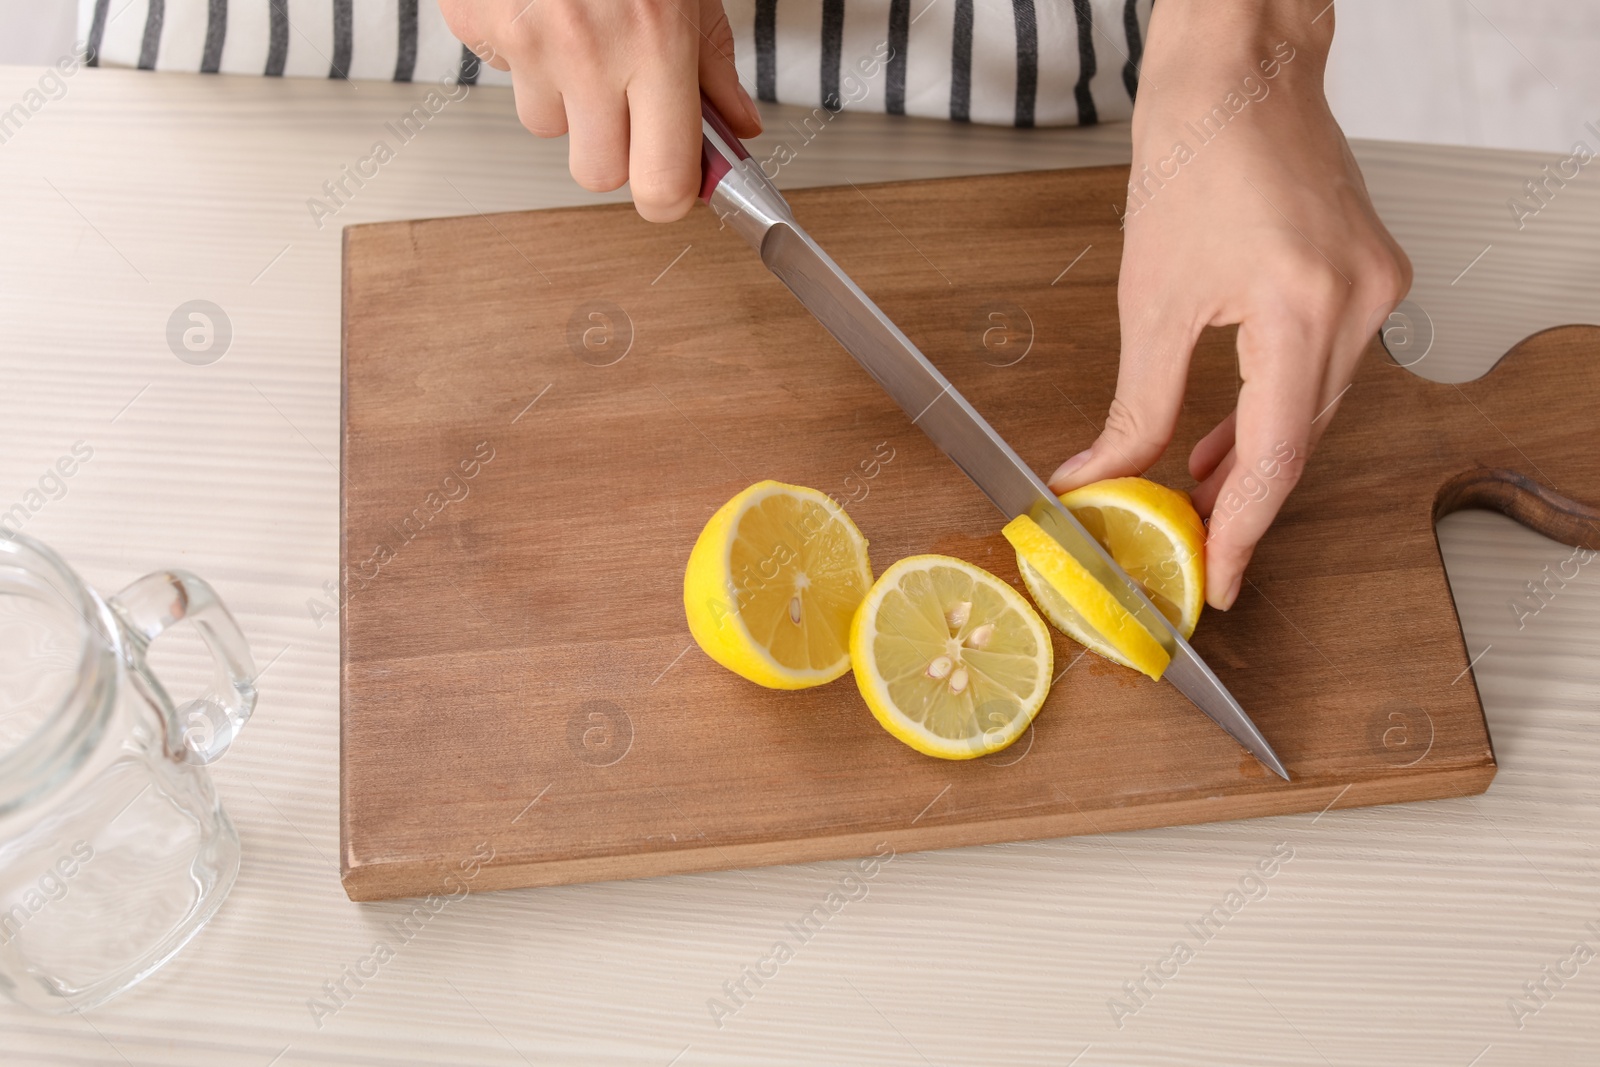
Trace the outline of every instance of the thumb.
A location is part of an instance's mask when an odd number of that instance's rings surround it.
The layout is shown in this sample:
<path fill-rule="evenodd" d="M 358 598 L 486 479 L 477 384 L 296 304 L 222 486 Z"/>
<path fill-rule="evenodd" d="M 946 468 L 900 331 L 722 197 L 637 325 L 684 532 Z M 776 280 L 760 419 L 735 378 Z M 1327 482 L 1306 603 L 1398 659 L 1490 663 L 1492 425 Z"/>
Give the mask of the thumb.
<path fill-rule="evenodd" d="M 762 125 L 757 107 L 739 81 L 736 68 L 733 32 L 720 0 L 702 0 L 700 6 L 699 79 L 701 88 L 739 137 L 753 137 L 761 132 Z"/>
<path fill-rule="evenodd" d="M 1106 478 L 1143 474 L 1160 458 L 1172 438 L 1183 400 L 1189 364 L 1198 328 L 1157 311 L 1137 313 L 1139 318 L 1130 322 L 1130 314 L 1125 307 L 1122 314 L 1122 343 L 1116 392 L 1100 435 L 1090 448 L 1065 461 L 1048 480 L 1052 491 L 1060 493 Z"/>

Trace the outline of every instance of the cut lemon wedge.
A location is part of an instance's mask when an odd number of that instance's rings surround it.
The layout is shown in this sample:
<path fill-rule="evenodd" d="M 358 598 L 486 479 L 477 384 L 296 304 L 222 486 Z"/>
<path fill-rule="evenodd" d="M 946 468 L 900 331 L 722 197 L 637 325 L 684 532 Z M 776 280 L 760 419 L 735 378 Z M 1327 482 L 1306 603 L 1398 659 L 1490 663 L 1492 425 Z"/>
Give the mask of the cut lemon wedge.
<path fill-rule="evenodd" d="M 1186 639 L 1193 634 L 1204 604 L 1206 529 L 1187 494 L 1139 477 L 1124 477 L 1090 484 L 1062 496 L 1061 501 L 1143 590 Z"/>
<path fill-rule="evenodd" d="M 849 636 L 852 618 L 873 581 L 865 538 L 839 505 L 819 491 L 768 480 L 757 483 L 733 497 L 711 517 L 692 549 L 685 574 L 684 601 L 690 632 L 701 649 L 716 662 L 744 678 L 772 689 L 796 689 L 825 684 L 850 669 Z"/>
<path fill-rule="evenodd" d="M 858 688 L 875 717 L 890 734 L 922 754 L 949 759 L 970 759 L 1003 749 L 1023 734 L 1043 703 L 1051 685 L 1053 654 L 1049 632 L 1030 604 L 1004 581 L 971 564 L 947 556 L 921 555 L 899 560 L 883 573 L 862 602 L 851 629 L 850 648 Z"/>
<path fill-rule="evenodd" d="M 1143 478 L 1125 477 L 1090 484 L 1061 496 L 1060 500 L 1143 590 L 1186 639 L 1195 631 L 1204 603 L 1205 577 L 1205 528 L 1187 495 Z M 1023 580 L 1045 617 L 1068 636 L 1108 659 L 1141 670 L 1130 657 L 1099 635 L 1072 604 L 1019 552 L 1018 561 Z"/>
<path fill-rule="evenodd" d="M 1154 678 L 1159 678 L 1170 662 L 1169 654 L 1107 588 L 1029 516 L 1021 514 L 1006 525 L 1002 533 L 1018 552 L 1019 568 L 1032 568 L 1032 576 L 1024 572 L 1024 580 L 1043 609 L 1055 612 L 1051 621 L 1083 645 Z"/>

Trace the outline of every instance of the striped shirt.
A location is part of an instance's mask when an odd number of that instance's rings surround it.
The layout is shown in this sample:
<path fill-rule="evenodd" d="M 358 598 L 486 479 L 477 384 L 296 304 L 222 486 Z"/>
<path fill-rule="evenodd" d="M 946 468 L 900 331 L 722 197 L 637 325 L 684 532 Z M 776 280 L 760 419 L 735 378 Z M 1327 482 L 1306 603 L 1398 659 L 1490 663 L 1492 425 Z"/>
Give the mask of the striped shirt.
<path fill-rule="evenodd" d="M 1020 126 L 1088 125 L 1130 116 L 1152 0 L 726 0 L 741 80 L 759 101 Z M 481 64 L 464 45 L 455 40 L 433 0 L 144 0 L 79 0 L 80 37 L 87 42 L 90 65 L 212 73 L 510 84 L 509 75 Z"/>

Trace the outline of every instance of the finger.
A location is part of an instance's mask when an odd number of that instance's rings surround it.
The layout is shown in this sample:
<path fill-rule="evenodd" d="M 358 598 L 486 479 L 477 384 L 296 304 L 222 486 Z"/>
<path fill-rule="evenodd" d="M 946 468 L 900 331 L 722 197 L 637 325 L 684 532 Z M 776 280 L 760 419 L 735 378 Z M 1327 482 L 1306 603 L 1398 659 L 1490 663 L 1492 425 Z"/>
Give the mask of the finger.
<path fill-rule="evenodd" d="M 629 146 L 630 120 L 627 97 L 623 92 L 603 83 L 589 83 L 564 92 L 562 96 L 569 133 L 569 169 L 575 181 L 584 188 L 597 193 L 619 189 L 629 179 Z"/>
<path fill-rule="evenodd" d="M 1190 495 L 1196 510 L 1203 516 L 1213 516 L 1217 501 L 1237 459 L 1234 443 L 1237 414 L 1237 408 L 1196 446 L 1190 461 L 1191 474 L 1200 481 Z M 1307 452 L 1313 452 L 1351 388 L 1351 383 L 1365 349 L 1367 335 L 1365 331 L 1348 332 L 1351 323 L 1347 320 L 1336 341 L 1324 375 L 1318 398 L 1317 414 L 1311 419 Z M 1228 449 L 1209 471 L 1202 472 L 1203 466 L 1213 462 L 1214 451 L 1224 447 Z"/>
<path fill-rule="evenodd" d="M 1335 356 L 1330 362 L 1319 396 L 1320 402 L 1309 426 L 1309 442 L 1313 448 L 1331 424 L 1335 415 L 1352 385 L 1351 380 L 1355 367 L 1340 367 L 1341 360 Z"/>
<path fill-rule="evenodd" d="M 525 67 L 513 73 L 513 93 L 519 121 L 534 135 L 543 138 L 559 137 L 567 132 L 567 118 L 561 95 L 545 79 L 525 73 Z"/>
<path fill-rule="evenodd" d="M 695 45 L 685 39 L 685 56 L 660 56 L 628 85 L 627 96 L 633 134 L 628 159 L 628 175 L 634 204 L 642 217 L 653 222 L 670 222 L 682 217 L 692 206 L 699 189 L 701 173 L 701 119 L 697 65 L 688 53 Z"/>
<path fill-rule="evenodd" d="M 1198 513 L 1204 517 L 1210 517 L 1214 512 L 1217 499 L 1237 460 L 1237 452 L 1231 447 L 1213 470 L 1190 492 L 1191 501 Z"/>
<path fill-rule="evenodd" d="M 1310 444 L 1314 447 L 1333 422 L 1336 413 L 1350 392 L 1363 355 L 1377 330 L 1367 331 L 1359 320 L 1350 315 L 1342 325 L 1332 344 L 1332 348 L 1319 393 L 1319 402 L 1310 426 Z"/>
<path fill-rule="evenodd" d="M 1144 307 L 1130 312 L 1137 299 L 1130 297 L 1121 307 L 1122 342 L 1116 391 L 1103 430 L 1090 449 L 1067 460 L 1050 478 L 1050 488 L 1059 493 L 1105 478 L 1142 474 L 1160 458 L 1172 436 L 1183 399 L 1191 354 L 1200 326 L 1161 308 Z"/>
<path fill-rule="evenodd" d="M 734 39 L 732 30 L 720 0 L 704 0 L 700 7 L 702 33 L 699 46 L 699 85 L 739 137 L 753 137 L 761 132 L 762 124 L 757 106 L 739 81 L 734 62 Z"/>
<path fill-rule="evenodd" d="M 1393 283 L 1396 287 L 1383 291 L 1375 303 L 1370 302 L 1366 315 L 1347 314 L 1334 343 L 1332 353 L 1325 373 L 1321 396 L 1322 403 L 1312 421 L 1311 444 L 1313 448 L 1331 425 L 1337 412 L 1348 395 L 1363 358 L 1372 341 L 1398 303 L 1403 289 L 1398 287 L 1409 284 L 1409 278 L 1399 279 L 1400 267 L 1391 262 L 1397 277 Z"/>
<path fill-rule="evenodd" d="M 1310 422 L 1316 413 L 1332 332 L 1309 320 L 1283 313 L 1273 321 L 1247 320 L 1239 326 L 1238 343 L 1242 384 L 1237 409 L 1234 458 L 1212 506 L 1207 538 L 1207 601 L 1225 611 L 1236 600 L 1246 567 L 1259 540 L 1274 520 L 1300 475 L 1310 451 Z"/>
<path fill-rule="evenodd" d="M 1209 478 L 1233 448 L 1237 413 L 1236 409 L 1228 414 L 1219 424 L 1196 444 L 1190 455 L 1189 470 L 1191 477 L 1202 483 Z"/>

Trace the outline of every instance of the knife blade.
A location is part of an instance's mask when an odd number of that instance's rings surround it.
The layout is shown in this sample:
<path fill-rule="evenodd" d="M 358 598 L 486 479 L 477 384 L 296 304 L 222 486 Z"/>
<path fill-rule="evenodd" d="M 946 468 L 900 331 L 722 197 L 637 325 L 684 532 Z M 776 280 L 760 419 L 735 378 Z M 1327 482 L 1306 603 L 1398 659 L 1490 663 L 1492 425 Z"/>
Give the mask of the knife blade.
<path fill-rule="evenodd" d="M 1172 659 L 1162 676 L 1266 767 L 1287 781 L 1290 776 L 1266 739 L 1222 682 L 1148 597 L 992 427 L 797 222 L 780 192 L 709 102 L 703 99 L 702 200 L 757 251 L 766 266 L 885 390 L 920 429 L 979 487 L 1008 519 L 1028 514 L 1116 597 L 1153 634 Z"/>

